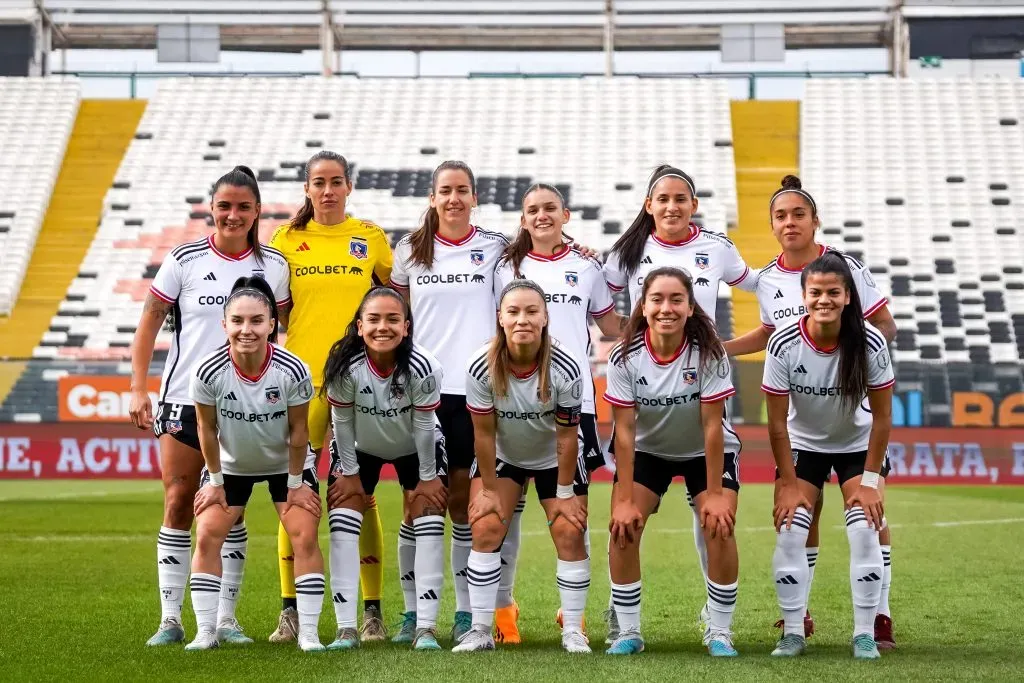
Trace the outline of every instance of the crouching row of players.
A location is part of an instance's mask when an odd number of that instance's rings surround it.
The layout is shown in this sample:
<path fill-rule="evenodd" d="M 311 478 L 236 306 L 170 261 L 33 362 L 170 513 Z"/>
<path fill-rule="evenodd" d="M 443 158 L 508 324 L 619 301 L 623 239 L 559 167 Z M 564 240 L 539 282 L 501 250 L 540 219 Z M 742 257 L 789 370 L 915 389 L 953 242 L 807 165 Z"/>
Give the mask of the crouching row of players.
<path fill-rule="evenodd" d="M 642 652 L 640 539 L 674 476 L 682 476 L 699 513 L 709 555 L 705 642 L 712 656 L 736 656 L 730 627 L 738 593 L 738 554 L 734 535 L 739 487 L 739 439 L 725 418 L 725 400 L 734 394 L 729 363 L 711 320 L 695 302 L 690 276 L 674 267 L 650 271 L 621 342 L 610 355 L 606 399 L 614 407 L 616 478 L 612 496 L 609 553 L 614 623 L 608 654 Z M 841 257 L 828 252 L 804 269 L 801 286 L 808 315 L 770 339 L 764 375 L 771 445 L 778 468 L 774 513 L 777 541 L 772 563 L 785 632 L 772 655 L 793 656 L 804 652 L 803 621 L 809 570 L 804 550 L 813 504 L 834 469 L 845 496 L 854 614 L 853 656 L 878 658 L 872 627 L 880 596 L 882 503 L 877 487 L 888 436 L 893 374 L 883 337 L 864 321 L 851 273 Z M 468 566 L 472 627 L 454 646 L 456 653 L 495 649 L 492 631 L 501 567 L 500 548 L 513 510 L 532 478 L 557 552 L 556 582 L 561 598 L 562 642 L 567 652 L 591 652 L 582 624 L 591 574 L 587 532 L 587 474 L 579 459 L 578 432 L 585 375 L 576 359 L 549 336 L 546 303 L 540 286 L 520 278 L 501 291 L 496 336 L 468 360 L 467 405 L 473 416 L 475 454 L 469 505 L 472 545 Z M 436 629 L 444 566 L 443 540 L 446 493 L 444 442 L 433 413 L 440 401 L 441 367 L 429 353 L 412 343 L 412 319 L 404 299 L 381 286 L 368 292 L 344 338 L 333 346 L 325 371 L 325 388 L 332 407 L 335 436 L 328 490 L 331 590 L 339 630 L 327 649 L 357 649 L 358 538 L 366 497 L 372 495 L 384 463 L 392 462 L 405 492 L 404 527 L 413 529 L 416 624 L 414 649 L 440 649 Z M 229 345 L 198 364 L 192 381 L 208 474 L 197 500 L 198 538 L 191 583 L 200 634 L 186 649 L 215 648 L 221 544 L 242 512 L 255 481 L 265 479 L 295 549 L 301 649 L 323 650 L 315 629 L 326 585 L 316 535 L 320 504 L 311 458 L 303 435 L 306 405 L 312 394 L 308 367 L 273 343 L 273 298 L 254 280 L 240 280 L 224 308 Z M 287 408 L 270 414 L 257 409 L 273 396 Z"/>

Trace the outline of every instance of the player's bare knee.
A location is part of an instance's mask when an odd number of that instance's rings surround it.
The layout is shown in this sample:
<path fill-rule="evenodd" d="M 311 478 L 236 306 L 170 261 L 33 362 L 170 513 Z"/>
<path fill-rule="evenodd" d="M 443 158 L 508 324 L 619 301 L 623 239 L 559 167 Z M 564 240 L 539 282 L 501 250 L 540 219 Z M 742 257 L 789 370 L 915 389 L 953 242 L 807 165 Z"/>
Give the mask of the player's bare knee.
<path fill-rule="evenodd" d="M 477 521 L 472 527 L 473 548 L 481 552 L 493 552 L 499 548 L 506 533 L 506 528 L 494 513 Z"/>
<path fill-rule="evenodd" d="M 570 522 L 558 516 L 551 525 L 551 533 L 558 556 L 562 558 L 575 557 L 582 559 L 586 551 L 582 533 Z"/>
<path fill-rule="evenodd" d="M 315 525 L 308 528 L 304 525 L 301 529 L 294 530 L 290 537 L 294 553 L 298 557 L 307 557 L 318 553 L 318 540 Z"/>
<path fill-rule="evenodd" d="M 181 530 L 190 530 L 194 519 L 194 511 L 195 489 L 184 482 L 177 482 L 165 487 L 164 506 L 164 526 Z"/>

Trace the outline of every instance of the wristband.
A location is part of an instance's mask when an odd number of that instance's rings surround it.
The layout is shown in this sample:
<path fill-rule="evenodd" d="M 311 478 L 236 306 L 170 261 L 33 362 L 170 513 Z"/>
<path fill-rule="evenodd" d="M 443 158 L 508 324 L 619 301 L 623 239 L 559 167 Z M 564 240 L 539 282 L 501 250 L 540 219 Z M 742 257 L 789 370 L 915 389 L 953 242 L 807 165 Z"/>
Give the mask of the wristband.
<path fill-rule="evenodd" d="M 562 485 L 558 484 L 560 485 L 556 485 L 556 498 L 561 499 L 569 499 L 575 497 L 574 487 L 572 484 L 568 485 Z"/>
<path fill-rule="evenodd" d="M 294 475 L 289 473 L 287 480 L 287 488 L 292 489 L 298 489 L 303 483 L 303 478 L 301 473 Z"/>
<path fill-rule="evenodd" d="M 879 473 L 866 471 L 862 474 L 861 481 L 861 485 L 873 489 L 877 489 L 880 477 Z"/>
<path fill-rule="evenodd" d="M 220 487 L 224 486 L 224 477 L 222 472 L 208 472 L 209 478 L 209 484 L 213 486 Z"/>

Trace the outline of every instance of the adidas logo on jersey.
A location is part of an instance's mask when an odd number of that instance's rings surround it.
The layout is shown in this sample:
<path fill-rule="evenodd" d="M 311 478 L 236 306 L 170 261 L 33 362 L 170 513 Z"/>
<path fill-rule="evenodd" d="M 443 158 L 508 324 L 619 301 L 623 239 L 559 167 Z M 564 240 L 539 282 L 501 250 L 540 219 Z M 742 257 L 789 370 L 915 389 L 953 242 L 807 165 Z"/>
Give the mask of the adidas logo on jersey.
<path fill-rule="evenodd" d="M 807 369 L 806 371 L 805 367 L 801 364 L 795 368 L 794 372 L 800 374 L 807 374 Z"/>
<path fill-rule="evenodd" d="M 230 392 L 224 396 L 225 401 L 226 400 L 237 400 L 237 398 L 234 393 L 235 392 Z"/>
<path fill-rule="evenodd" d="M 203 280 L 208 281 L 216 281 L 217 279 L 214 273 L 210 271 L 203 279 Z"/>
<path fill-rule="evenodd" d="M 649 383 L 646 377 L 642 376 L 636 380 L 636 384 L 638 385 L 645 386 L 649 386 Z"/>
<path fill-rule="evenodd" d="M 367 385 L 368 386 L 364 386 L 360 391 L 360 394 L 368 395 L 373 393 L 372 388 Z"/>
<path fill-rule="evenodd" d="M 308 251 L 311 250 L 311 249 L 306 242 L 302 242 L 296 249 L 295 251 L 300 252 Z"/>
<path fill-rule="evenodd" d="M 434 590 L 429 590 L 421 595 L 420 595 L 418 599 L 425 600 L 437 600 L 439 599 L 437 595 Z"/>
<path fill-rule="evenodd" d="M 773 298 L 773 299 L 777 300 L 778 299 L 784 298 L 784 296 L 780 289 L 779 288 Z"/>
<path fill-rule="evenodd" d="M 640 263 L 643 264 L 651 264 L 654 262 L 653 261 L 649 255 L 643 258 Z"/>

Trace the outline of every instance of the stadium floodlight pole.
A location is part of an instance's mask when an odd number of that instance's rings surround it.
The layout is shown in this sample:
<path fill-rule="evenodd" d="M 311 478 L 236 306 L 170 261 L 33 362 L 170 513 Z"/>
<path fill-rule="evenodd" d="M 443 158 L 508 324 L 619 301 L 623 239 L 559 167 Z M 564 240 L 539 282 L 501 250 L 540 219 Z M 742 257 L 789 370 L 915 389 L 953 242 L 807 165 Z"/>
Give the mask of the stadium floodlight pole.
<path fill-rule="evenodd" d="M 334 50 L 334 39 L 333 20 L 330 8 L 329 0 L 322 0 L 322 20 L 320 28 L 320 46 L 322 57 L 322 72 L 324 76 L 328 76 L 332 74 L 332 57 Z"/>
<path fill-rule="evenodd" d="M 614 75 L 614 0 L 605 0 L 605 19 L 604 42 L 605 66 L 605 76 L 610 77 Z"/>

